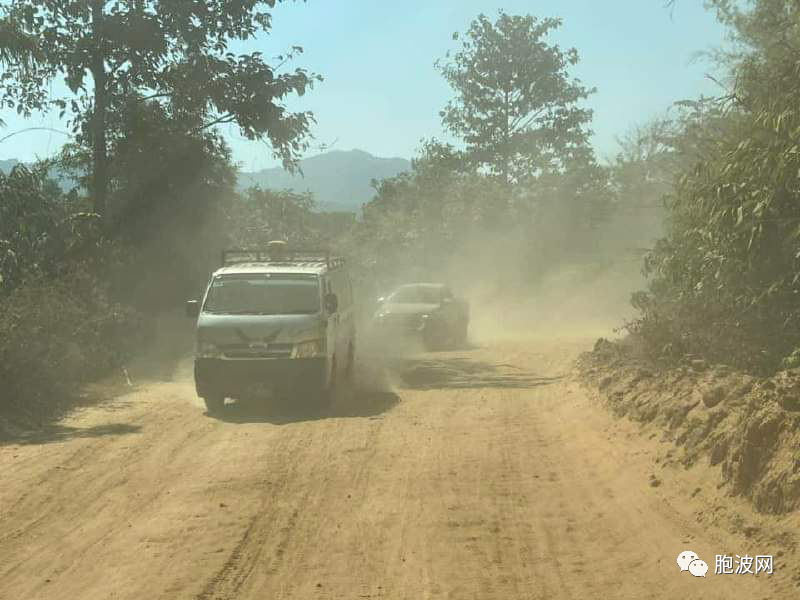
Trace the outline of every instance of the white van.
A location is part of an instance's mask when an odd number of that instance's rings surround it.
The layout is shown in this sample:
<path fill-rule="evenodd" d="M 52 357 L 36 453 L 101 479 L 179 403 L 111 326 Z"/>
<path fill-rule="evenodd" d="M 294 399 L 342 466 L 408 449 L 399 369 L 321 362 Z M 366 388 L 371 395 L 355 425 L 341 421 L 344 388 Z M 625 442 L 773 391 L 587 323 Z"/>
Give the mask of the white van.
<path fill-rule="evenodd" d="M 223 251 L 223 266 L 213 273 L 202 300 L 187 302 L 187 315 L 197 319 L 197 341 L 194 371 L 197 394 L 203 398 L 209 413 L 223 411 L 225 398 L 261 397 L 266 391 L 298 403 L 324 405 L 329 402 L 340 378 L 351 379 L 354 367 L 355 345 L 355 324 L 352 287 L 345 261 L 323 252 L 293 251 L 283 242 L 271 242 L 266 249 Z"/>

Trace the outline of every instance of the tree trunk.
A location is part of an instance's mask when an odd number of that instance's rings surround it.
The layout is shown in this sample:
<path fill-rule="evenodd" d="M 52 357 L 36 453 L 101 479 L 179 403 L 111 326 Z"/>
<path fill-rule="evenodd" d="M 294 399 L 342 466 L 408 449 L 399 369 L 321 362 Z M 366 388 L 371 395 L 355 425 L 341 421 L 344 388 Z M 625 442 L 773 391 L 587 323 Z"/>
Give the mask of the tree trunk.
<path fill-rule="evenodd" d="M 94 212 L 104 217 L 106 217 L 108 184 L 106 127 L 107 93 L 107 77 L 103 52 L 102 28 L 104 0 L 94 0 L 92 7 L 93 47 L 92 65 L 91 69 L 94 81 L 94 111 L 92 117 L 91 130 L 93 157 L 92 190 Z"/>

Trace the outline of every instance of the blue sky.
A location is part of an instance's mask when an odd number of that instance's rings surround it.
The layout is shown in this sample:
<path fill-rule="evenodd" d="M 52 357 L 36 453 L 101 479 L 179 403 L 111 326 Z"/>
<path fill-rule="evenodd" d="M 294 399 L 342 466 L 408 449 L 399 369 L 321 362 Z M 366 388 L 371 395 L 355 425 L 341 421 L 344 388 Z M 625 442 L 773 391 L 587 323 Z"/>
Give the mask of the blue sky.
<path fill-rule="evenodd" d="M 696 54 L 722 44 L 725 31 L 703 7 L 701 0 L 680 0 L 672 10 L 666 9 L 664 0 L 615 0 L 603 2 L 586 0 L 409 0 L 401 3 L 379 0 L 312 0 L 281 3 L 275 10 L 272 35 L 246 43 L 244 49 L 261 51 L 267 56 L 279 55 L 292 45 L 302 45 L 305 51 L 294 63 L 326 78 L 305 97 L 291 101 L 290 108 L 314 111 L 317 121 L 313 131 L 316 144 L 327 144 L 342 150 L 358 148 L 379 156 L 413 156 L 422 138 L 442 135 L 438 112 L 453 94 L 432 64 L 458 45 L 451 38 L 453 31 L 464 31 L 479 12 L 493 16 L 500 7 L 510 13 L 563 18 L 563 25 L 551 38 L 563 47 L 577 47 L 581 60 L 572 72 L 588 87 L 598 88 L 586 104 L 595 111 L 593 142 L 600 158 L 614 155 L 617 137 L 663 112 L 676 100 L 717 92 L 716 86 L 704 76 L 711 68 L 707 62 L 695 60 Z M 64 141 L 63 136 L 45 131 L 20 134 L 0 143 L 0 159 L 13 158 L 28 160 L 53 154 Z M 224 130 L 233 149 L 235 160 L 247 171 L 276 165 L 267 146 L 242 139 L 233 125 Z M 27 126 L 61 127 L 55 115 L 48 114 L 25 121 L 6 111 L 1 117 L 8 123 L 0 137 Z"/>

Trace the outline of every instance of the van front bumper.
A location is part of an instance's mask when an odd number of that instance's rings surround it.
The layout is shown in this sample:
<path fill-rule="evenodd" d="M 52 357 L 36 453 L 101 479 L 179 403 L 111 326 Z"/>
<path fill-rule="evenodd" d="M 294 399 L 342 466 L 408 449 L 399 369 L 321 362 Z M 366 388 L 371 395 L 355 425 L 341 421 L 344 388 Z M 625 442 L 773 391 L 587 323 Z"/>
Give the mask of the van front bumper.
<path fill-rule="evenodd" d="M 269 390 L 276 393 L 286 394 L 295 391 L 312 392 L 324 389 L 327 383 L 327 360 L 323 357 L 300 359 L 273 359 L 229 360 L 214 358 L 195 358 L 194 373 L 197 395 L 202 397 L 222 396 L 232 398 L 238 398 L 251 394 L 255 390 Z"/>

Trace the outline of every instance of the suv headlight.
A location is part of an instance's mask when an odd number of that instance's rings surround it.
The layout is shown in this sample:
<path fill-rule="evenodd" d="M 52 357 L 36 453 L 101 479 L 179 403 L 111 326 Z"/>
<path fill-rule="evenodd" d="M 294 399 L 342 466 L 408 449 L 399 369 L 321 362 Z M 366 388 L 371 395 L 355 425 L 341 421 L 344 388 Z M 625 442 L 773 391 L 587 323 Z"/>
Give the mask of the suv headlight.
<path fill-rule="evenodd" d="M 295 344 L 290 357 L 296 359 L 309 358 L 324 356 L 326 352 L 326 340 L 324 339 L 319 339 L 306 341 Z"/>
<path fill-rule="evenodd" d="M 426 314 L 422 314 L 418 316 L 417 325 L 417 329 L 420 331 L 424 330 L 427 324 L 430 317 L 430 315 Z"/>
<path fill-rule="evenodd" d="M 221 355 L 221 351 L 219 347 L 214 343 L 206 341 L 200 341 L 197 345 L 196 353 L 198 357 L 203 358 L 216 358 Z"/>

